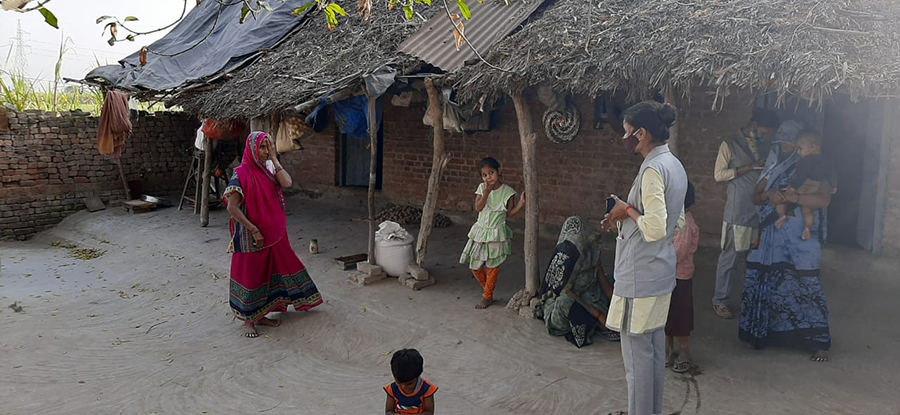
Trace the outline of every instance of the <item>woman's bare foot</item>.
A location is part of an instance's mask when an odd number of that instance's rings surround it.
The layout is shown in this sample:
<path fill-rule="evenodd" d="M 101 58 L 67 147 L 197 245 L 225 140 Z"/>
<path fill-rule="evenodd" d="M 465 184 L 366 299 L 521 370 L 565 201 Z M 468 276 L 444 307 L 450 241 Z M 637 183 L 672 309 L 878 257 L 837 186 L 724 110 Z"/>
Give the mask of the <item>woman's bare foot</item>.
<path fill-rule="evenodd" d="M 807 240 L 811 239 L 811 229 L 809 228 L 805 228 L 803 233 L 802 236 L 802 240 Z"/>
<path fill-rule="evenodd" d="M 259 335 L 254 324 L 252 323 L 244 323 L 245 337 L 250 338 L 255 338 L 259 336 Z"/>
<path fill-rule="evenodd" d="M 493 299 L 483 299 L 482 301 L 478 303 L 475 307 L 477 309 L 485 309 L 489 307 L 494 301 Z"/>
<path fill-rule="evenodd" d="M 827 362 L 830 360 L 830 354 L 828 351 L 820 350 L 815 353 L 812 356 L 810 360 L 814 362 L 818 362 L 822 363 Z"/>
<path fill-rule="evenodd" d="M 786 222 L 787 222 L 788 218 L 787 216 L 781 216 L 776 223 L 776 228 L 778 229 L 782 229 Z"/>
<path fill-rule="evenodd" d="M 264 317 L 255 324 L 272 327 L 276 327 L 280 326 L 280 321 L 278 320 L 271 319 Z"/>

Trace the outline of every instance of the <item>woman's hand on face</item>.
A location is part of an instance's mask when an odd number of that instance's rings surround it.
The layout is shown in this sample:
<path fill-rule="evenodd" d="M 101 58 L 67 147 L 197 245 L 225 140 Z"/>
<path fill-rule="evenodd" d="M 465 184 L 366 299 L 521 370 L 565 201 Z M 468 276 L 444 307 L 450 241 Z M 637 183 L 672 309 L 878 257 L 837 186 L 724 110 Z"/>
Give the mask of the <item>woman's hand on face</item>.
<path fill-rule="evenodd" d="M 273 139 L 270 136 L 268 139 L 267 137 L 268 143 L 268 150 L 269 148 L 268 154 L 269 160 L 273 161 L 273 162 L 277 161 L 277 151 L 276 146 Z"/>
<path fill-rule="evenodd" d="M 260 230 L 258 228 L 251 231 L 251 235 L 254 240 L 254 247 L 259 248 L 265 247 L 264 246 L 264 238 Z"/>

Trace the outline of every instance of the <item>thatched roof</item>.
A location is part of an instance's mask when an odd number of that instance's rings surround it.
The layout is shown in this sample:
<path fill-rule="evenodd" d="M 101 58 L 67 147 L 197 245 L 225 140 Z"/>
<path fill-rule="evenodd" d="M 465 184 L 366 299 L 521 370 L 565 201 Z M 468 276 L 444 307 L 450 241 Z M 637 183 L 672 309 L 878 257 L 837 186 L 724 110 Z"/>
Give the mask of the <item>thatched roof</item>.
<path fill-rule="evenodd" d="M 487 61 L 514 72 L 493 71 L 481 62 L 458 71 L 456 84 L 464 99 L 476 99 L 484 95 L 493 97 L 546 82 L 560 90 L 595 95 L 600 91 L 624 90 L 636 98 L 654 89 L 684 93 L 695 87 L 711 88 L 724 97 L 729 88 L 767 89 L 818 100 L 838 90 L 856 95 L 881 96 L 900 93 L 900 1 L 892 0 L 606 0 L 602 1 L 556 0 L 537 12 L 522 29 L 495 45 L 485 57 Z"/>
<path fill-rule="evenodd" d="M 367 23 L 354 13 L 347 17 L 333 30 L 329 32 L 323 15 L 312 15 L 304 27 L 253 63 L 231 74 L 222 82 L 212 85 L 202 92 L 186 91 L 168 102 L 183 106 L 186 111 L 217 119 L 245 118 L 270 114 L 354 85 L 359 82 L 362 73 L 390 63 L 396 66 L 402 71 L 418 64 L 419 60 L 396 51 L 398 45 L 422 25 L 423 19 L 407 21 L 402 10 L 377 7 L 372 10 L 370 19 Z M 419 8 L 420 13 L 427 17 L 435 12 L 429 8 Z"/>

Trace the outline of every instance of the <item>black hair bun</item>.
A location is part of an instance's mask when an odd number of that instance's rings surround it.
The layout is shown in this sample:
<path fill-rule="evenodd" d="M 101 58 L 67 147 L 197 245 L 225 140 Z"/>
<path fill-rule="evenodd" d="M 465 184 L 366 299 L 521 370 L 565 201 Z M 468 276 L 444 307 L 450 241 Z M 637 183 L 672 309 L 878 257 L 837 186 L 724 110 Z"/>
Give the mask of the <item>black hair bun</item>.
<path fill-rule="evenodd" d="M 667 127 L 672 127 L 675 123 L 677 116 L 677 111 L 675 107 L 668 103 L 666 103 L 658 107 L 657 114 L 662 122 Z"/>

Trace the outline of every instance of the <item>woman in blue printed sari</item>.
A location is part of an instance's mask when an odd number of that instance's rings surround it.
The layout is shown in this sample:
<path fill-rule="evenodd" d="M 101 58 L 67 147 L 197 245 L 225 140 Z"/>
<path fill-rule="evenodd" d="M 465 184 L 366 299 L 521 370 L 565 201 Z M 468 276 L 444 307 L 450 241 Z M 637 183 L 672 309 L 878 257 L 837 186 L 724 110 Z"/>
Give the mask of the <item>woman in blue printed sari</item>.
<path fill-rule="evenodd" d="M 812 360 L 818 362 L 828 361 L 831 341 L 826 300 L 820 280 L 820 264 L 823 244 L 826 238 L 826 210 L 837 187 L 825 186 L 817 194 L 799 194 L 787 189 L 796 172 L 796 165 L 800 158 L 795 149 L 798 135 L 776 135 L 773 149 L 754 195 L 754 201 L 758 206 L 761 233 L 759 247 L 749 253 L 742 303 L 739 337 L 757 349 L 770 345 L 802 348 L 813 352 Z M 805 241 L 802 237 L 805 228 L 801 207 L 814 209 L 816 218 L 811 237 Z M 789 203 L 793 214 L 780 230 L 775 224 L 779 217 L 774 205 Z M 798 136 L 817 133 L 806 130 Z"/>

